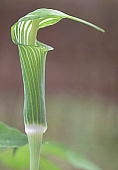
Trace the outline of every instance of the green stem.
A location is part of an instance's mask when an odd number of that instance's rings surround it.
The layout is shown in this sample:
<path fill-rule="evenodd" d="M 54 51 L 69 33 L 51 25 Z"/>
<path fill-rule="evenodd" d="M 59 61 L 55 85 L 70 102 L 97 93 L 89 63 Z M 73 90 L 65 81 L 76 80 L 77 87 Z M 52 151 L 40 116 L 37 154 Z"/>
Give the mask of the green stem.
<path fill-rule="evenodd" d="M 29 146 L 30 152 L 30 170 L 39 170 L 39 166 L 40 156 L 40 150 L 42 142 L 42 134 L 30 134 L 32 135 L 28 135 Z"/>

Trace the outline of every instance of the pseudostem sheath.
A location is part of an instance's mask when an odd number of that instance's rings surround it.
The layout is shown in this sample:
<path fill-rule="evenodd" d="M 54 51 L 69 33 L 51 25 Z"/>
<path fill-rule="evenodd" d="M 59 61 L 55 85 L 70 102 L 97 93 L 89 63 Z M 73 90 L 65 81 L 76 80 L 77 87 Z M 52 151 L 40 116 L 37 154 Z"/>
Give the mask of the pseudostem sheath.
<path fill-rule="evenodd" d="M 97 26 L 81 19 L 77 18 L 56 10 L 48 9 L 37 9 L 18 20 L 12 27 L 11 30 L 11 34 L 13 42 L 18 45 L 22 73 L 24 88 L 24 115 L 25 131 L 28 137 L 30 153 L 30 170 L 39 170 L 39 166 L 40 148 L 42 141 L 42 137 L 47 128 L 46 116 L 45 99 L 45 68 L 46 56 L 48 51 L 53 50 L 53 48 L 47 45 L 37 41 L 36 37 L 37 35 L 37 31 L 41 28 L 55 24 L 64 18 L 68 18 L 83 23 L 92 27 L 102 32 L 104 32 L 104 30 Z"/>
<path fill-rule="evenodd" d="M 42 141 L 42 134 L 34 134 L 32 135 L 28 135 L 28 140 L 30 148 L 30 170 L 39 170 L 39 166 L 40 156 L 40 152 Z"/>

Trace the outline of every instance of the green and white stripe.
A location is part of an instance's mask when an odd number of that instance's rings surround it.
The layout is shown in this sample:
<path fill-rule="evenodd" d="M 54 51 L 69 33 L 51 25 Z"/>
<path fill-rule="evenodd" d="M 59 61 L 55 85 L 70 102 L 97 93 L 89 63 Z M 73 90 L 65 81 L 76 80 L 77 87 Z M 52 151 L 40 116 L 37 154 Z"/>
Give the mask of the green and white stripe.
<path fill-rule="evenodd" d="M 45 63 L 47 51 L 46 53 L 45 48 L 41 48 L 33 46 L 34 47 L 21 45 L 17 47 L 19 47 L 19 51 L 20 59 L 22 70 L 23 79 L 24 87 L 24 97 L 25 95 L 24 102 L 24 113 L 25 123 L 28 124 L 37 124 L 46 125 L 45 110 Z"/>

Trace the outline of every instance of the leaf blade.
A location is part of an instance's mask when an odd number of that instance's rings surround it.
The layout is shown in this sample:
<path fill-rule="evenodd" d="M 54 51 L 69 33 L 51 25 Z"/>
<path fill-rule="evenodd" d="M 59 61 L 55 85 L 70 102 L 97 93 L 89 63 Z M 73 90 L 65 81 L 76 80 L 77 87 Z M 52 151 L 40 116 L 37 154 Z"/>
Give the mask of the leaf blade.
<path fill-rule="evenodd" d="M 22 146 L 27 144 L 28 142 L 26 135 L 22 133 L 14 128 L 12 128 L 1 122 L 0 123 L 0 149 L 3 149 L 0 151 L 4 151 L 0 153 L 0 159 L 2 162 L 7 164 L 13 168 L 17 168 L 17 164 L 18 164 L 20 169 L 24 168 L 24 166 L 28 167 L 29 165 L 29 153 L 28 148 L 27 146 L 21 147 Z M 48 155 L 49 154 L 57 157 L 64 160 L 66 162 L 67 162 L 76 168 L 82 168 L 86 170 L 102 170 L 93 163 L 81 155 L 55 142 L 46 142 L 46 143 L 42 145 L 41 153 L 44 155 Z M 46 160 L 42 159 L 41 167 L 46 167 L 48 166 L 44 163 L 47 162 L 47 165 L 48 163 L 51 168 L 52 166 L 54 170 L 60 170 L 59 167 L 58 167 L 49 160 L 47 158 Z M 17 147 L 21 149 L 16 150 L 16 152 L 14 156 L 13 155 L 13 151 L 11 150 L 6 150 L 6 148 L 17 148 Z M 23 166 L 19 166 L 23 164 L 23 163 L 25 159 L 25 165 Z M 9 145 L 8 142 L 6 143 L 5 143 L 7 138 L 8 141 L 9 139 Z M 6 133 L 4 136 L 3 133 Z M 15 139 L 14 137 L 15 134 Z M 4 141 L 4 146 L 3 144 Z M 22 143 L 21 141 L 22 139 Z M 25 152 L 25 156 L 24 154 Z M 7 157 L 6 155 L 7 153 Z M 27 156 L 27 160 L 26 158 Z"/>
<path fill-rule="evenodd" d="M 20 147 L 26 144 L 27 143 L 27 139 L 26 135 L 22 133 L 18 130 L 17 130 L 14 128 L 12 128 L 5 124 L 1 122 L 0 123 L 0 148 L 15 148 Z"/>
<path fill-rule="evenodd" d="M 65 147 L 54 142 L 48 142 L 48 143 L 43 145 L 42 148 L 42 153 L 46 154 L 50 154 L 51 155 L 56 156 L 64 160 L 70 164 L 75 168 L 81 168 L 87 170 L 101 170 L 98 166 L 93 163 L 83 156 L 82 155 L 75 152 Z"/>
<path fill-rule="evenodd" d="M 18 169 L 16 170 L 21 170 L 28 169 L 29 165 L 29 150 L 27 145 L 23 147 L 22 147 L 16 151 L 15 155 L 13 155 L 13 151 L 11 150 L 12 149 L 8 150 L 2 154 L 0 154 L 0 162 L 8 167 L 14 169 L 14 170 Z M 58 165 L 51 161 L 43 157 L 42 157 L 40 161 L 40 169 L 43 170 L 61 170 L 58 166 Z"/>

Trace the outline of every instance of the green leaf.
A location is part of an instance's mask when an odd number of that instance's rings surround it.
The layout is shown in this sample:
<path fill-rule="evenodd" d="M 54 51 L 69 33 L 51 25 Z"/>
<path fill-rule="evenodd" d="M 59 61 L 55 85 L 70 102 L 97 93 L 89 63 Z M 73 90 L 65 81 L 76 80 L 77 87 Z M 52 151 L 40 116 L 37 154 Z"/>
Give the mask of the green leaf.
<path fill-rule="evenodd" d="M 29 164 L 29 151 L 27 146 L 21 147 L 20 147 L 28 143 L 27 139 L 26 135 L 25 135 L 19 131 L 13 128 L 9 127 L 3 123 L 1 121 L 0 126 L 0 146 L 1 150 L 0 155 L 0 160 L 4 163 L 8 165 L 10 167 L 16 169 L 16 168 L 20 170 L 26 168 L 28 168 Z M 46 142 L 46 143 L 42 145 L 41 153 L 44 155 L 56 156 L 57 157 L 64 160 L 72 165 L 73 167 L 78 168 L 82 168 L 86 170 L 101 170 L 93 163 L 92 163 L 87 159 L 81 155 L 65 147 L 54 142 Z M 48 168 L 49 166 L 51 170 L 59 170 L 59 168 L 52 162 L 42 157 L 41 161 L 40 165 L 41 164 L 42 169 L 48 170 Z M 19 147 L 21 148 L 17 150 L 13 156 L 13 150 L 7 150 L 4 148 L 16 148 Z M 4 154 L 3 152 L 4 150 Z"/>
<path fill-rule="evenodd" d="M 16 150 L 16 152 L 17 153 L 13 154 L 13 150 L 11 149 L 10 149 L 5 152 L 1 154 L 0 155 L 0 162 L 8 167 L 13 169 L 16 170 L 23 170 L 28 168 L 29 166 L 29 160 L 30 162 L 29 157 L 29 152 L 27 144 L 26 146 L 19 148 L 21 149 Z"/>
<path fill-rule="evenodd" d="M 43 154 L 47 154 L 59 157 L 60 158 L 71 164 L 73 167 L 77 168 L 81 168 L 87 170 L 102 170 L 93 163 L 83 156 L 75 152 L 68 149 L 63 146 L 53 142 L 48 142 L 48 143 L 43 145 L 42 148 L 42 152 Z"/>
<path fill-rule="evenodd" d="M 22 146 L 26 144 L 27 144 L 27 139 L 26 135 L 22 133 L 18 130 L 17 130 L 14 128 L 12 128 L 1 122 L 0 123 L 0 148 L 15 148 Z M 4 151 L 3 149 L 1 150 Z"/>
<path fill-rule="evenodd" d="M 58 144 L 54 142 L 49 142 L 47 143 L 42 145 L 41 154 L 45 156 L 48 155 L 50 155 L 50 160 L 52 155 L 59 158 L 70 164 L 75 168 L 79 168 L 87 170 L 101 170 L 101 169 L 97 167 L 94 163 L 90 162 L 88 159 L 81 155 L 76 153 L 76 152 L 70 150 L 61 145 Z M 13 156 L 13 150 L 9 150 L 1 154 L 0 155 L 0 161 L 6 165 L 16 170 L 16 169 L 20 170 L 24 170 L 24 168 L 28 168 L 29 164 L 29 150 L 27 144 L 26 146 L 19 148 Z M 42 156 L 41 159 L 40 165 L 42 170 L 48 170 L 48 168 L 52 170 L 60 170 L 58 166 L 54 163 L 51 161 L 47 159 Z"/>
<path fill-rule="evenodd" d="M 13 169 L 16 170 L 23 170 L 28 169 L 29 165 L 29 150 L 27 145 L 23 147 L 22 147 L 16 151 L 15 155 L 13 155 L 13 151 L 11 149 L 6 152 L 5 152 L 2 154 L 0 154 L 0 162 L 8 167 Z M 46 159 L 47 158 L 42 157 L 40 162 L 40 166 L 41 170 L 60 170 L 60 169 L 56 164 L 51 161 Z"/>
<path fill-rule="evenodd" d="M 51 161 L 43 157 L 42 157 L 40 162 L 41 170 L 61 170 L 58 166 L 58 165 Z"/>

